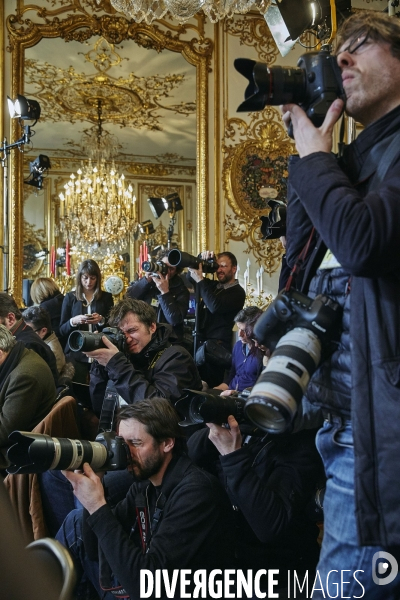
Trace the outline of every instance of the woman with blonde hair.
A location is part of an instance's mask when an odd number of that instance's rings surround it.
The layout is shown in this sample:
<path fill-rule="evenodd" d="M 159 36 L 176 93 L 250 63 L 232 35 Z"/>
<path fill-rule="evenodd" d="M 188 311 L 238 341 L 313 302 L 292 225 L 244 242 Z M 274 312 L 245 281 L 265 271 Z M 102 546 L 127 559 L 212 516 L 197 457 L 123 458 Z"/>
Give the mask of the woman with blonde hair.
<path fill-rule="evenodd" d="M 75 291 L 67 293 L 63 301 L 60 328 L 61 335 L 69 337 L 70 333 L 76 330 L 89 331 L 102 331 L 109 313 L 113 305 L 113 295 L 101 289 L 101 273 L 98 265 L 93 259 L 83 260 L 79 267 L 76 278 L 76 287 Z M 68 360 L 74 364 L 75 370 L 75 376 L 74 380 L 80 383 L 88 383 L 89 364 L 88 359 L 82 352 L 71 352 L 67 343 L 65 351 Z"/>
<path fill-rule="evenodd" d="M 51 319 L 51 327 L 62 345 L 63 347 L 65 345 L 66 341 L 60 333 L 60 325 L 62 305 L 64 298 L 64 296 L 53 279 L 46 277 L 38 277 L 32 284 L 30 292 L 31 298 L 34 303 L 49 312 Z"/>

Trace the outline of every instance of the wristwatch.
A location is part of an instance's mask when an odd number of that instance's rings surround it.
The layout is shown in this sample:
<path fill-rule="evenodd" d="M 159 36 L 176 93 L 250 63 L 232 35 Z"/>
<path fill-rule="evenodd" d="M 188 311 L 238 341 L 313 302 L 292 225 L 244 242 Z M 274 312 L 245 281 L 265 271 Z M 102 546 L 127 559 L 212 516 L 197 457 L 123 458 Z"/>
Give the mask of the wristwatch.
<path fill-rule="evenodd" d="M 124 283 L 121 277 L 114 275 L 116 276 L 110 276 L 105 280 L 104 287 L 106 291 L 114 295 L 118 295 L 123 291 L 124 287 Z"/>

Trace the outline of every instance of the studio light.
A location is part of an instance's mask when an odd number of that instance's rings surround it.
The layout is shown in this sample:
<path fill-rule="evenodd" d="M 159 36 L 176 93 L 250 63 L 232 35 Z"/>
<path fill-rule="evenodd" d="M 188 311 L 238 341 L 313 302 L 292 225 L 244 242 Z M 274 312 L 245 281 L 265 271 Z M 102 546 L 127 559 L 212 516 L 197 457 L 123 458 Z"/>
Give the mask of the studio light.
<path fill-rule="evenodd" d="M 331 0 L 278 0 L 271 3 L 264 16 L 273 37 L 282 56 L 285 56 L 294 45 L 299 37 L 307 31 L 312 31 L 320 41 L 330 37 L 332 30 L 332 11 L 334 17 L 339 23 L 345 18 L 351 14 L 351 0 L 338 0 L 334 2 Z"/>
<path fill-rule="evenodd" d="M 178 194 L 174 192 L 161 198 L 148 198 L 148 203 L 153 215 L 156 219 L 160 218 L 164 211 L 168 211 L 171 218 L 175 215 L 175 213 L 183 209 L 181 201 Z"/>
<path fill-rule="evenodd" d="M 30 162 L 30 178 L 23 182 L 34 187 L 38 189 L 42 189 L 43 176 L 46 171 L 51 168 L 49 157 L 45 155 L 39 155 L 34 161 Z"/>
<path fill-rule="evenodd" d="M 17 95 L 17 99 L 13 100 L 9 97 L 7 97 L 8 106 L 9 112 L 11 118 L 19 118 L 23 120 L 33 120 L 37 121 L 39 119 L 41 112 L 40 106 L 38 102 L 32 99 L 28 99 L 21 95 Z"/>
<path fill-rule="evenodd" d="M 139 229 L 142 234 L 146 235 L 146 237 L 155 233 L 155 229 L 153 224 L 151 220 L 146 220 L 146 221 L 139 223 Z"/>

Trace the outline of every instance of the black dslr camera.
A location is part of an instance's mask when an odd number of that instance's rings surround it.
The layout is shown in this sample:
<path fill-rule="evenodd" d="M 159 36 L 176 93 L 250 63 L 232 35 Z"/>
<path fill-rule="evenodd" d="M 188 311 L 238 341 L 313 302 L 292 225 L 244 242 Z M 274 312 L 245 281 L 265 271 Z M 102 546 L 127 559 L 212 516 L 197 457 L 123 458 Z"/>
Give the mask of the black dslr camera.
<path fill-rule="evenodd" d="M 9 436 L 9 441 L 14 444 L 8 449 L 7 456 L 12 465 L 7 468 L 9 474 L 42 473 L 48 470 L 73 470 L 82 468 L 83 463 L 87 462 L 94 471 L 124 470 L 130 462 L 130 451 L 123 438 L 112 431 L 103 432 L 98 434 L 95 442 L 84 440 L 73 440 L 66 438 L 54 438 L 49 435 L 18 431 L 14 431 Z"/>
<path fill-rule="evenodd" d="M 158 278 L 158 274 L 161 273 L 165 277 L 168 273 L 168 265 L 162 261 L 152 262 L 154 261 L 144 261 L 142 264 L 142 270 L 147 273 L 151 273 Z"/>
<path fill-rule="evenodd" d="M 181 252 L 180 250 L 174 249 L 169 252 L 168 257 L 168 261 L 170 265 L 174 267 L 198 269 L 201 263 L 202 267 L 203 273 L 215 273 L 218 269 L 219 265 L 215 259 L 211 258 L 207 260 L 202 260 L 201 258 L 193 256 L 185 252 Z"/>
<path fill-rule="evenodd" d="M 237 112 L 262 111 L 266 105 L 277 105 L 293 103 L 300 105 L 317 128 L 321 125 L 330 106 L 337 97 L 345 101 L 345 94 L 342 83 L 341 72 L 335 56 L 331 55 L 329 46 L 325 44 L 319 52 L 309 52 L 300 57 L 297 64 L 297 68 L 276 66 L 268 67 L 265 63 L 257 62 L 253 60 L 239 58 L 234 61 L 235 69 L 249 80 L 249 84 L 245 91 L 245 101 L 238 107 Z"/>
<path fill-rule="evenodd" d="M 102 336 L 104 335 L 122 352 L 126 353 L 126 339 L 124 334 L 119 329 L 112 327 L 105 327 L 101 333 L 96 333 L 81 331 L 75 331 L 71 333 L 68 339 L 68 344 L 71 351 L 76 352 L 82 351 L 83 352 L 90 352 L 97 349 L 106 347 L 102 340 Z"/>
<path fill-rule="evenodd" d="M 222 424 L 227 422 L 229 415 L 233 415 L 241 427 L 241 431 L 248 435 L 257 435 L 259 431 L 258 427 L 254 427 L 251 422 L 247 419 L 244 413 L 245 404 L 250 393 L 250 389 L 246 389 L 236 396 L 221 396 L 214 394 L 187 389 L 184 389 L 182 398 L 175 403 L 175 407 L 177 411 L 184 420 L 179 424 L 184 427 L 197 424 L 209 423 Z"/>
<path fill-rule="evenodd" d="M 319 295 L 312 299 L 294 289 L 282 291 L 255 324 L 254 331 L 254 338 L 273 352 L 265 368 L 252 389 L 244 410 L 246 417 L 256 425 L 265 431 L 280 433 L 287 429 L 295 416 L 299 404 L 311 377 L 321 361 L 322 345 L 332 341 L 340 323 L 341 311 L 340 305 L 326 296 Z"/>

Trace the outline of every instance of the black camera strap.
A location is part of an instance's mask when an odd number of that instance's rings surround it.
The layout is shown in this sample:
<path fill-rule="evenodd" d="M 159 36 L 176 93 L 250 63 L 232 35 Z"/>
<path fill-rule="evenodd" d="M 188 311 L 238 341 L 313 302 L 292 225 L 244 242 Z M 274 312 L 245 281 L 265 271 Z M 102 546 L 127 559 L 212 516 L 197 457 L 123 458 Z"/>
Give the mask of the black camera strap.
<path fill-rule="evenodd" d="M 113 429 L 115 411 L 119 404 L 119 395 L 113 382 L 110 379 L 107 384 L 102 406 L 99 423 L 99 427 L 98 432 L 112 431 Z"/>

